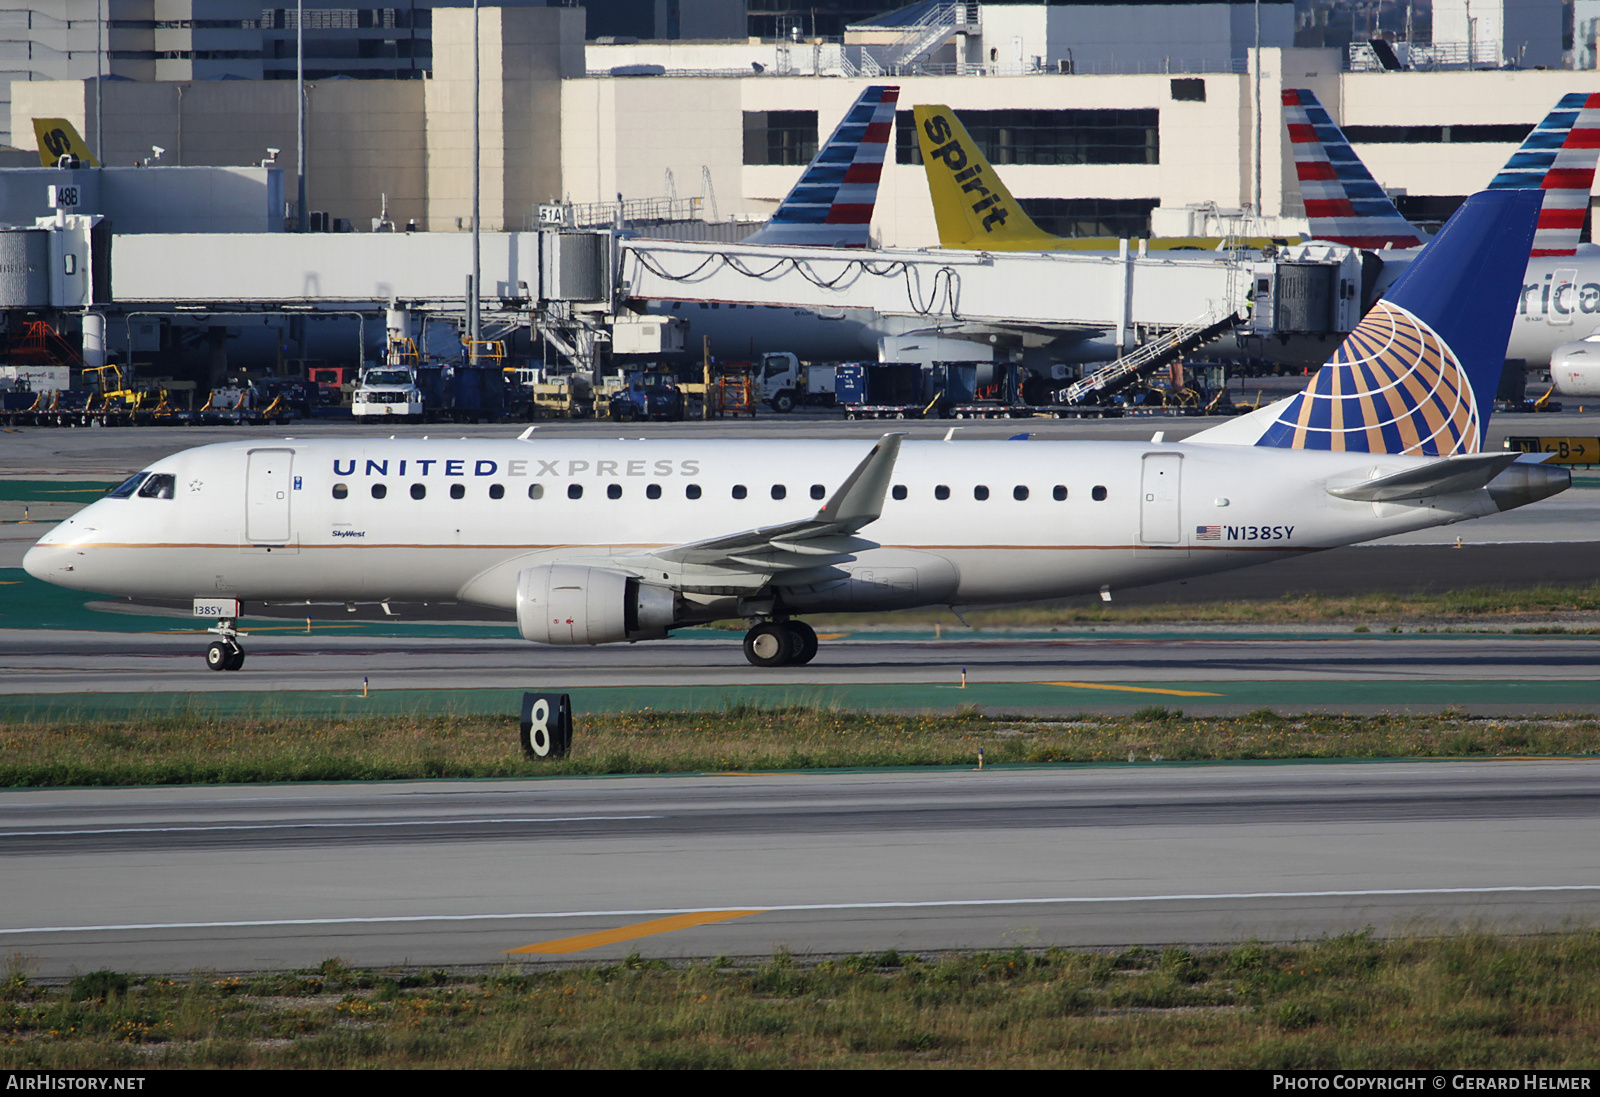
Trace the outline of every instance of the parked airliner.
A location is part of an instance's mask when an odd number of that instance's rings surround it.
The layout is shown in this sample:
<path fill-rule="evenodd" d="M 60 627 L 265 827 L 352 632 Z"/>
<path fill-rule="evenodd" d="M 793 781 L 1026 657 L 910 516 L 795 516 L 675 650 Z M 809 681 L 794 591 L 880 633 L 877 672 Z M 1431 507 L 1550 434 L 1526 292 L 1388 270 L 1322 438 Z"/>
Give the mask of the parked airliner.
<path fill-rule="evenodd" d="M 809 662 L 818 646 L 802 616 L 925 605 L 972 606 L 1090 593 L 1214 572 L 1508 510 L 1565 489 L 1570 474 L 1515 455 L 1481 451 L 1539 193 L 1502 191 L 1473 196 L 1300 394 L 1180 442 L 908 441 L 892 433 L 869 445 L 849 441 L 635 440 L 311 440 L 243 441 L 196 448 L 158 461 L 44 536 L 23 561 L 33 577 L 70 588 L 139 597 L 193 599 L 197 615 L 218 618 L 207 664 L 221 671 L 243 665 L 235 623 L 249 601 L 455 601 L 513 609 L 523 638 L 553 645 L 662 639 L 674 628 L 736 615 L 751 620 L 744 653 L 758 667 Z"/>
<path fill-rule="evenodd" d="M 1490 189 L 1536 189 L 1544 196 L 1538 227 L 1527 257 L 1506 355 L 1537 369 L 1549 365 L 1556 348 L 1600 329 L 1600 247 L 1579 243 L 1600 150 L 1600 93 L 1569 93 L 1532 131 L 1490 183 Z M 1369 249 L 1382 265 L 1371 285 L 1364 288 L 1368 300 L 1384 293 L 1416 255 L 1427 234 L 1404 218 L 1355 153 L 1344 134 L 1309 89 L 1285 89 L 1282 103 L 1313 238 Z"/>

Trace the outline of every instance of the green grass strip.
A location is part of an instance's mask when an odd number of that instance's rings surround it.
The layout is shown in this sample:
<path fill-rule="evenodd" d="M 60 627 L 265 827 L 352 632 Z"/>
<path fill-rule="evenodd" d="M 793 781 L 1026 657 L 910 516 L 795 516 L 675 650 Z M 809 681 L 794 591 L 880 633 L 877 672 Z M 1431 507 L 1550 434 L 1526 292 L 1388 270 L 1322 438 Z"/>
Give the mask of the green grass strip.
<path fill-rule="evenodd" d="M 934 955 L 888 952 L 810 959 L 780 951 L 769 959 L 675 965 L 634 955 L 618 963 L 532 969 L 513 964 L 486 973 L 354 968 L 337 959 L 292 972 L 168 978 L 94 970 L 56 987 L 31 982 L 27 956 L 13 957 L 0 988 L 0 1070 L 209 1068 L 281 1069 L 776 1068 L 1160 1068 L 1268 1070 L 1595 1070 L 1600 1056 L 1600 933 L 1578 930 L 1526 938 L 1474 933 L 1440 939 L 1414 935 L 1385 941 L 1365 931 L 1298 944 L 1241 943 L 1226 947 L 1129 948 L 1097 952 L 1047 948 Z"/>

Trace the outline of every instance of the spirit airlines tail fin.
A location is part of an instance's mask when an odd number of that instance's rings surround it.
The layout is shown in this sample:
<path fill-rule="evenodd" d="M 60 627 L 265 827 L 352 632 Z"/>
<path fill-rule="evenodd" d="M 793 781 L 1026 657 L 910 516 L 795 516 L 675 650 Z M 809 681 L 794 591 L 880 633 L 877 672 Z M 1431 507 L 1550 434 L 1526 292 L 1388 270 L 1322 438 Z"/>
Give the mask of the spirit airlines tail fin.
<path fill-rule="evenodd" d="M 1192 437 L 1188 441 L 1248 444 L 1269 447 L 1449 457 L 1481 452 L 1541 203 L 1539 190 L 1484 191 L 1468 199 L 1299 394 Z"/>
<path fill-rule="evenodd" d="M 34 118 L 33 122 L 42 166 L 55 167 L 63 155 L 74 155 L 84 165 L 97 168 L 101 166 L 88 149 L 85 143 L 71 122 L 60 118 Z"/>
<path fill-rule="evenodd" d="M 802 174 L 766 226 L 745 239 L 744 243 L 859 248 L 868 246 L 871 220 L 899 92 L 896 86 L 872 86 L 865 89 Z"/>
<path fill-rule="evenodd" d="M 1314 238 L 1364 248 L 1417 247 L 1427 235 L 1405 219 L 1362 164 L 1344 135 L 1309 89 L 1287 89 L 1281 94 L 1306 211 Z M 1531 256 L 1575 255 L 1600 150 L 1600 94 L 1569 93 L 1529 135 L 1489 186 L 1489 190 L 1530 189 L 1542 191 L 1545 197 Z"/>
<path fill-rule="evenodd" d="M 1063 238 L 1044 232 L 1029 218 L 994 171 L 954 112 L 946 106 L 916 106 L 913 112 L 920 148 L 926 170 L 941 247 L 983 250 L 1051 250 L 1063 243 Z"/>

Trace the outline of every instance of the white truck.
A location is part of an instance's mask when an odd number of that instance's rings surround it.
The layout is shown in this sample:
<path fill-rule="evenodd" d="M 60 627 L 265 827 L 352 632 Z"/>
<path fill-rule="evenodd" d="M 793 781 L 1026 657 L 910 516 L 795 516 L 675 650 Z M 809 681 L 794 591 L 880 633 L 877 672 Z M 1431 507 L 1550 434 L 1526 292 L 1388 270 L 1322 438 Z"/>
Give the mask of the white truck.
<path fill-rule="evenodd" d="M 787 352 L 774 352 L 762 355 L 759 371 L 760 399 L 780 413 L 786 413 L 798 406 L 833 406 L 835 402 L 835 366 L 802 365 L 794 354 Z"/>
<path fill-rule="evenodd" d="M 357 418 L 399 417 L 412 422 L 422 421 L 424 414 L 424 395 L 417 384 L 414 371 L 400 366 L 378 365 L 364 371 L 353 394 L 352 413 Z"/>

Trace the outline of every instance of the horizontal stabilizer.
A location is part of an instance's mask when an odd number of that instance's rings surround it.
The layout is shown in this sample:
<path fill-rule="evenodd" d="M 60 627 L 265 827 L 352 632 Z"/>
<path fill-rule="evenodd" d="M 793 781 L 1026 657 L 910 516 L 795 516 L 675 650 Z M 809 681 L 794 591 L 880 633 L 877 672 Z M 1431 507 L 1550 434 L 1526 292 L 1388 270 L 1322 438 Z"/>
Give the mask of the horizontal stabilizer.
<path fill-rule="evenodd" d="M 1520 457 L 1520 453 L 1490 453 L 1454 456 L 1423 466 L 1375 477 L 1352 485 L 1330 488 L 1328 493 L 1341 498 L 1359 501 L 1392 502 L 1468 491 L 1484 487 Z"/>

